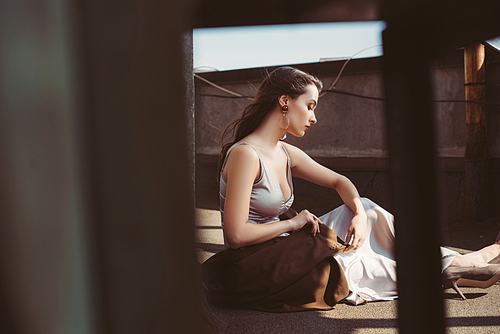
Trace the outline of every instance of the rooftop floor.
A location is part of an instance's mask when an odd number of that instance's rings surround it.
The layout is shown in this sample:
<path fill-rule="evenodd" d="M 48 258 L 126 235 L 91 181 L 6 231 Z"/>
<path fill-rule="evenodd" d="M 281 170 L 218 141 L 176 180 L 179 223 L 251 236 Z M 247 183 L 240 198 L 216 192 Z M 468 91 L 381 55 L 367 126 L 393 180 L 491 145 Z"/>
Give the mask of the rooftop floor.
<path fill-rule="evenodd" d="M 397 333 L 397 300 L 395 301 L 374 302 L 363 305 L 354 306 L 347 304 L 338 304 L 330 311 L 310 311 L 295 313 L 268 313 L 249 310 L 224 308 L 210 304 L 206 304 L 205 314 L 211 324 L 214 333 L 333 333 Z M 500 282 L 488 289 L 470 288 L 465 287 L 460 288 L 468 300 L 463 301 L 452 289 L 445 290 L 445 308 L 447 316 L 447 333 L 500 333 Z M 463 253 L 479 249 L 491 243 L 495 238 L 500 228 L 500 219 L 493 219 L 488 221 L 474 224 L 457 223 L 452 226 L 448 225 L 449 231 L 443 231 L 444 245 Z M 200 263 L 224 248 L 222 230 L 220 223 L 220 215 L 218 211 L 197 208 L 196 213 L 196 226 L 197 256 Z"/>

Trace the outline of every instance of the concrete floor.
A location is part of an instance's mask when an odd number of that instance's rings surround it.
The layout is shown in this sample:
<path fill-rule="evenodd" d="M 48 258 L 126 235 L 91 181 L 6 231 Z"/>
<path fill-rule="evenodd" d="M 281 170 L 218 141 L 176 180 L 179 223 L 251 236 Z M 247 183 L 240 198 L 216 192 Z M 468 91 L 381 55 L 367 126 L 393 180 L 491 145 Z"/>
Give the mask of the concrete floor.
<path fill-rule="evenodd" d="M 311 311 L 295 313 L 269 313 L 247 310 L 226 308 L 205 303 L 205 316 L 210 322 L 211 333 L 357 333 L 397 333 L 397 300 L 386 302 L 374 302 L 363 305 L 355 306 L 344 304 L 338 304 L 330 311 Z M 447 316 L 447 333 L 500 333 L 500 282 L 485 290 L 477 288 L 460 288 L 468 300 L 463 301 L 452 289 L 445 290 L 445 308 Z M 463 253 L 479 249 L 491 243 L 500 228 L 500 220 L 494 219 L 473 225 L 468 224 L 461 224 L 449 225 L 449 230 L 443 232 L 444 245 Z M 196 209 L 197 255 L 200 263 L 224 248 L 222 230 L 220 226 L 220 215 L 218 211 L 205 209 Z"/>

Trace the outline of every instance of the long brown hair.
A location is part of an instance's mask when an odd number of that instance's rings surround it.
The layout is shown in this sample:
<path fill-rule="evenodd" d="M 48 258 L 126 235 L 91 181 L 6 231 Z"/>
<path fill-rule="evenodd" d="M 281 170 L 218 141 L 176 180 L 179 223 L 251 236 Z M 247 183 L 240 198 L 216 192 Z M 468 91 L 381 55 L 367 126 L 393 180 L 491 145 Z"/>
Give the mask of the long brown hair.
<path fill-rule="evenodd" d="M 322 84 L 316 77 L 297 69 L 290 67 L 280 67 L 267 74 L 260 87 L 254 100 L 244 108 L 240 118 L 233 120 L 226 128 L 223 133 L 220 141 L 221 151 L 219 159 L 219 176 L 227 152 L 231 146 L 254 131 L 259 125 L 268 113 L 275 108 L 278 102 L 278 98 L 283 95 L 288 95 L 294 99 L 306 92 L 307 85 L 315 85 L 320 92 Z"/>

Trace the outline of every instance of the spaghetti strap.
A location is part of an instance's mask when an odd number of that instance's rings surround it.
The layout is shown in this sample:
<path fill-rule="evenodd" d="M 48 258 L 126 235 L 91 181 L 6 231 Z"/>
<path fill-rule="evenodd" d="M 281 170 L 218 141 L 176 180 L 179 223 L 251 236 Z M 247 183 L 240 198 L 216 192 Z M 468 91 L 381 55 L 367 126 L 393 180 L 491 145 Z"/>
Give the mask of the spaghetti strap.
<path fill-rule="evenodd" d="M 284 145 L 280 142 L 280 144 L 286 155 L 288 160 L 290 161 L 290 157 L 287 150 L 286 149 Z"/>

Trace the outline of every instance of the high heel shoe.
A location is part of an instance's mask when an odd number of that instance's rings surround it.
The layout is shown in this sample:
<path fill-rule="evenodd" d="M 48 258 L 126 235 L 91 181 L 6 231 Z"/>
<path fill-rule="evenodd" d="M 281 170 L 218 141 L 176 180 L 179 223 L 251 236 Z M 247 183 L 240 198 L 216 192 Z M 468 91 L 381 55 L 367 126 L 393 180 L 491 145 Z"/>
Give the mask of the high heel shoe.
<path fill-rule="evenodd" d="M 488 288 L 497 282 L 500 278 L 500 264 L 491 264 L 484 267 L 471 267 L 449 266 L 442 272 L 443 278 L 444 288 L 453 288 L 461 297 L 465 301 L 465 297 L 458 287 L 459 286 L 469 286 L 483 288 Z"/>

